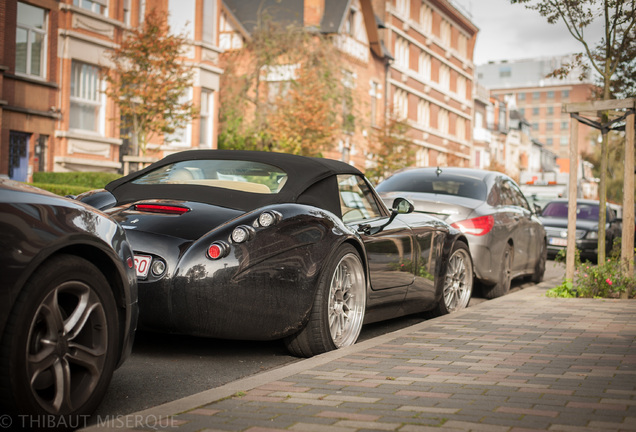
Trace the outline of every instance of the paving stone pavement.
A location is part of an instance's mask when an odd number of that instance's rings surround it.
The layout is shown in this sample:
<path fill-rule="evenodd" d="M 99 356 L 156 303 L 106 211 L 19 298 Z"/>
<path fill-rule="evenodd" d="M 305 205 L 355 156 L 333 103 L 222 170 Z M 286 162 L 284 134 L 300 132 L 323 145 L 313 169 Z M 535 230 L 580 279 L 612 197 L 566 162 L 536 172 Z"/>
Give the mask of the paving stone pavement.
<path fill-rule="evenodd" d="M 545 283 L 479 304 L 457 313 L 434 319 L 339 350 L 269 371 L 138 413 L 107 420 L 87 430 L 165 430 L 183 432 L 239 431 L 260 432 L 287 431 L 313 432 L 396 431 L 402 432 L 453 431 L 513 432 L 532 431 L 636 431 L 636 300 L 554 299 L 543 295 L 555 282 Z"/>

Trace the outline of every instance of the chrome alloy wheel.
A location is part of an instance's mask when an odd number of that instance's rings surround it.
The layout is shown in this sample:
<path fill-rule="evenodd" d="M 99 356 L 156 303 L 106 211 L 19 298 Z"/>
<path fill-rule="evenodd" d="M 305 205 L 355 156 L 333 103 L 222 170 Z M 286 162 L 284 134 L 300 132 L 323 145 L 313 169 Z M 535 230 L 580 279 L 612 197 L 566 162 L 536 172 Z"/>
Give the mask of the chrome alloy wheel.
<path fill-rule="evenodd" d="M 472 261 L 467 250 L 463 249 L 458 249 L 454 251 L 449 260 L 444 286 L 444 303 L 449 313 L 466 308 L 470 300 L 472 294 L 473 280 Z"/>
<path fill-rule="evenodd" d="M 366 301 L 365 284 L 365 279 L 361 262 L 357 255 L 349 253 L 342 257 L 336 267 L 331 281 L 328 302 L 328 326 L 333 343 L 338 347 L 353 345 L 357 339 L 362 326 Z"/>
<path fill-rule="evenodd" d="M 52 414 L 64 414 L 72 412 L 80 407 L 90 399 L 104 371 L 108 350 L 108 325 L 103 304 L 95 291 L 82 281 L 67 281 L 58 286 L 45 296 L 38 308 L 30 326 L 26 348 L 26 369 L 31 391 L 40 406 Z"/>

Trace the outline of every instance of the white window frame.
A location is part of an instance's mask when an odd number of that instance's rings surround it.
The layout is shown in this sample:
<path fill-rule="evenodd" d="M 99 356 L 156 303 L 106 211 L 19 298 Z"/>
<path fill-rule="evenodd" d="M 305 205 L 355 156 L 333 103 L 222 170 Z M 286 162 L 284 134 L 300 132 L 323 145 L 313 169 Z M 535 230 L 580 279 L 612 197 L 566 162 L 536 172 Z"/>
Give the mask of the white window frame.
<path fill-rule="evenodd" d="M 466 138 L 466 121 L 463 117 L 458 117 L 456 120 L 456 128 L 455 126 L 456 132 L 456 137 L 461 140 L 465 140 Z"/>
<path fill-rule="evenodd" d="M 394 113 L 397 118 L 401 120 L 404 120 L 408 118 L 408 95 L 406 91 L 402 89 L 396 88 L 394 94 Z"/>
<path fill-rule="evenodd" d="M 443 65 L 440 66 L 439 73 L 439 83 L 442 88 L 446 90 L 450 90 L 450 74 L 451 74 L 449 66 L 443 64 Z"/>
<path fill-rule="evenodd" d="M 440 37 L 442 42 L 444 46 L 449 47 L 451 46 L 452 34 L 451 25 L 449 21 L 445 19 L 442 19 L 440 26 Z"/>
<path fill-rule="evenodd" d="M 212 148 L 213 117 L 214 109 L 214 91 L 209 89 L 201 89 L 201 101 L 199 117 L 200 127 L 199 146 L 202 148 Z M 205 140 L 201 135 L 201 131 L 205 131 Z"/>
<path fill-rule="evenodd" d="M 409 69 L 409 44 L 407 40 L 403 38 L 398 36 L 395 43 L 396 51 L 396 64 L 400 67 L 407 70 Z"/>
<path fill-rule="evenodd" d="M 396 11 L 405 17 L 408 18 L 410 14 L 410 0 L 396 0 Z"/>
<path fill-rule="evenodd" d="M 466 93 L 467 87 L 467 81 L 465 77 L 461 75 L 460 74 L 457 78 L 457 84 L 456 92 L 460 99 L 465 100 L 467 99 Z"/>
<path fill-rule="evenodd" d="M 423 1 L 420 8 L 420 23 L 423 28 L 424 32 L 429 34 L 432 33 L 433 12 L 431 7 Z"/>
<path fill-rule="evenodd" d="M 82 9 L 87 10 L 99 15 L 108 17 L 108 13 L 109 9 L 108 0 L 73 0 L 73 5 Z"/>
<path fill-rule="evenodd" d="M 103 135 L 105 127 L 104 109 L 105 105 L 104 83 L 99 77 L 99 67 L 91 64 L 75 60 L 72 60 L 71 71 L 71 79 L 70 100 L 71 106 L 70 110 L 69 129 L 85 131 Z M 94 129 L 89 129 L 72 126 L 73 118 L 77 118 L 73 109 L 74 104 L 80 107 L 91 107 L 96 109 L 96 123 Z M 75 68 L 82 66 L 93 69 L 93 74 L 85 75 L 86 69 L 81 69 L 78 73 Z"/>
<path fill-rule="evenodd" d="M 192 137 L 192 122 L 190 121 L 185 128 L 178 129 L 177 128 L 173 134 L 164 134 L 164 143 L 170 147 L 176 147 L 180 148 L 187 147 L 191 147 Z M 191 101 L 193 96 L 193 91 L 192 86 L 181 95 L 179 101 L 182 102 Z M 179 138 L 180 136 L 184 138 L 181 140 L 171 138 Z"/>
<path fill-rule="evenodd" d="M 17 75 L 24 75 L 38 79 L 46 79 L 47 75 L 47 71 L 48 30 L 48 20 L 49 14 L 47 10 L 36 6 L 20 2 L 18 2 L 18 10 L 21 4 L 31 8 L 42 10 L 44 17 L 41 29 L 36 27 L 28 26 L 25 24 L 21 24 L 18 20 L 16 27 L 16 58 L 17 56 L 17 34 L 18 30 L 22 30 L 26 32 L 27 36 L 26 49 L 26 69 L 24 72 L 15 70 Z M 40 35 L 42 38 L 40 57 L 40 74 L 35 74 L 31 69 L 33 56 L 32 47 L 35 35 Z M 16 69 L 17 67 L 17 60 L 16 62 Z"/>
<path fill-rule="evenodd" d="M 444 134 L 449 134 L 449 111 L 445 109 L 441 108 L 438 113 L 438 122 L 437 127 L 438 131 Z"/>
<path fill-rule="evenodd" d="M 425 80 L 429 81 L 431 77 L 431 57 L 427 52 L 422 51 L 419 56 L 418 63 L 418 71 L 421 77 Z"/>
<path fill-rule="evenodd" d="M 196 4 L 196 0 L 168 0 L 168 7 L 169 12 L 168 19 L 171 34 L 183 34 L 187 40 L 194 40 L 195 30 Z"/>
<path fill-rule="evenodd" d="M 421 126 L 426 127 L 430 127 L 430 103 L 423 99 L 418 100 L 418 106 L 417 121 Z"/>

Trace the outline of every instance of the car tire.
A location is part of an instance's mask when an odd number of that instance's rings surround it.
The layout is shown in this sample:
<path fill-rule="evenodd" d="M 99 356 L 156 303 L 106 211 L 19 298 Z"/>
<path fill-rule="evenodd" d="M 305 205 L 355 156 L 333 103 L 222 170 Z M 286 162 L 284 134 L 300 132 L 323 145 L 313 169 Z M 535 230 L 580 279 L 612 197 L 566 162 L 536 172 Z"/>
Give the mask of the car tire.
<path fill-rule="evenodd" d="M 483 294 L 485 298 L 490 299 L 501 297 L 509 292 L 511 284 L 512 275 L 513 251 L 512 244 L 506 243 L 502 256 L 502 266 L 499 280 L 495 285 L 489 286 L 485 286 Z"/>
<path fill-rule="evenodd" d="M 448 263 L 445 277 L 442 297 L 435 308 L 425 313 L 425 318 L 433 318 L 455 312 L 464 309 L 468 306 L 472 294 L 474 281 L 473 268 L 473 264 L 468 245 L 461 241 L 457 241 L 454 245 Z"/>
<path fill-rule="evenodd" d="M 546 269 L 547 255 L 547 246 L 545 240 L 542 243 L 542 248 L 536 262 L 534 272 L 531 276 L 531 281 L 534 283 L 539 283 L 543 281 Z"/>
<path fill-rule="evenodd" d="M 288 350 L 292 355 L 302 357 L 309 357 L 339 348 L 352 345 L 356 342 L 363 324 L 366 304 L 366 281 L 364 269 L 359 254 L 352 245 L 344 244 L 337 249 L 336 253 L 332 255 L 320 277 L 309 320 L 305 326 L 297 333 L 285 339 L 285 344 Z"/>
<path fill-rule="evenodd" d="M 8 413 L 18 417 L 27 430 L 43 424 L 30 424 L 31 419 L 46 419 L 47 425 L 53 425 L 56 430 L 65 425 L 73 428 L 86 426 L 84 422 L 102 400 L 116 365 L 119 349 L 117 307 L 109 284 L 98 268 L 85 259 L 71 255 L 59 255 L 42 264 L 27 282 L 18 297 L 8 320 L 0 347 L 0 404 L 8 408 Z"/>

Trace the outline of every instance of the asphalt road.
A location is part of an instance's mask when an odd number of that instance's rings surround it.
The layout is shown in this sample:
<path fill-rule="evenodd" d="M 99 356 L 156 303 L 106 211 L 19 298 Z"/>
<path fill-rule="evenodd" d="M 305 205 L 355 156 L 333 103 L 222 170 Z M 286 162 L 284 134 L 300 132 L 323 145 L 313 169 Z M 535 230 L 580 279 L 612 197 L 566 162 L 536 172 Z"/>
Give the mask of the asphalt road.
<path fill-rule="evenodd" d="M 102 417 L 123 415 L 142 410 L 203 391 L 251 375 L 297 361 L 295 357 L 289 356 L 282 342 L 258 342 L 232 341 L 149 333 L 138 333 L 136 339 L 132 355 L 115 374 L 105 398 L 95 414 Z M 360 340 L 364 340 L 409 326 L 421 321 L 419 316 L 410 316 L 363 326 Z M 564 267 L 548 260 L 545 279 L 562 278 Z M 534 285 L 526 280 L 514 280 L 511 291 L 519 290 Z M 469 307 L 487 300 L 477 297 L 472 297 Z"/>

